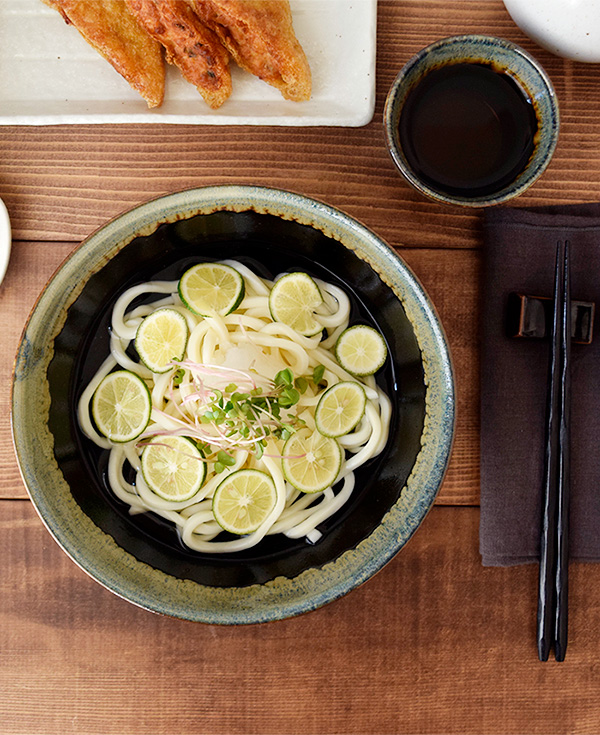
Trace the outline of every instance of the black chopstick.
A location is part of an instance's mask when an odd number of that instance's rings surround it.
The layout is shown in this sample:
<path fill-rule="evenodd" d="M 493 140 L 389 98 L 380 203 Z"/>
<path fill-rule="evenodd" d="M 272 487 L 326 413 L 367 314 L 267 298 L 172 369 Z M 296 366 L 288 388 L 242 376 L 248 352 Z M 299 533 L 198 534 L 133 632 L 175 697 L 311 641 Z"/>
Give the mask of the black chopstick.
<path fill-rule="evenodd" d="M 570 282 L 569 242 L 567 241 L 564 248 L 563 301 L 561 305 L 562 336 L 561 353 L 561 416 L 559 430 L 560 442 L 557 497 L 557 531 L 556 535 L 557 551 L 555 582 L 556 602 L 554 640 L 555 660 L 564 661 L 567 644 L 568 594 L 569 534 L 570 468 L 570 408 L 571 392 L 570 369 L 571 343 L 571 307 Z"/>
<path fill-rule="evenodd" d="M 546 661 L 554 644 L 556 661 L 564 660 L 567 642 L 568 562 L 569 470 L 570 363 L 571 323 L 569 243 L 558 242 L 557 246 L 555 276 L 554 311 L 548 393 L 542 526 L 541 535 L 538 608 L 538 653 L 540 660 Z"/>

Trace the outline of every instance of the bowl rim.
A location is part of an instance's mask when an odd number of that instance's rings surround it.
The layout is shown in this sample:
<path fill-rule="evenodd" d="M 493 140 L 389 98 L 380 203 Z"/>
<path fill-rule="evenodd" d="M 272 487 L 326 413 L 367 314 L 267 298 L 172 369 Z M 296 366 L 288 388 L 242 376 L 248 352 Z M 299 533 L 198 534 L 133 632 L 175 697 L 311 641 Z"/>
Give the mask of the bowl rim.
<path fill-rule="evenodd" d="M 44 287 L 27 320 L 16 356 L 12 386 L 11 425 L 15 450 L 23 481 L 38 515 L 57 543 L 82 570 L 115 594 L 144 609 L 182 619 L 215 624 L 245 624 L 279 620 L 313 610 L 350 592 L 380 570 L 412 537 L 436 498 L 450 459 L 455 423 L 455 393 L 453 369 L 447 340 L 432 303 L 417 278 L 393 249 L 357 220 L 331 206 L 297 193 L 267 187 L 220 185 L 180 191 L 142 203 L 107 222 L 81 243 L 67 258 Z M 250 210 L 310 224 L 336 239 L 369 263 L 399 298 L 412 325 L 424 360 L 426 403 L 422 446 L 398 502 L 388 511 L 379 526 L 357 546 L 319 568 L 308 568 L 293 579 L 279 577 L 267 583 L 241 588 L 213 588 L 165 574 L 127 553 L 85 515 L 73 498 L 53 455 L 53 440 L 47 425 L 50 400 L 46 371 L 53 354 L 53 340 L 62 328 L 68 307 L 76 299 L 88 277 L 136 237 L 154 231 L 160 224 L 220 210 L 243 212 Z"/>
<path fill-rule="evenodd" d="M 504 38 L 483 34 L 461 34 L 438 39 L 420 50 L 404 65 L 395 78 L 386 97 L 383 114 L 384 134 L 387 149 L 397 169 L 414 188 L 428 198 L 440 203 L 470 207 L 482 207 L 502 204 L 522 194 L 544 173 L 551 161 L 557 145 L 560 127 L 560 115 L 558 99 L 549 75 L 535 57 L 519 45 Z M 422 65 L 427 69 L 435 65 L 425 64 L 428 58 L 433 59 L 441 50 L 463 44 L 476 47 L 485 46 L 497 48 L 506 53 L 512 53 L 528 65 L 537 78 L 549 101 L 546 141 L 542 141 L 525 168 L 515 181 L 494 193 L 477 197 L 463 197 L 446 193 L 426 184 L 414 172 L 402 153 L 396 133 L 399 116 L 398 103 L 409 90 L 403 91 L 404 82 Z M 465 51 L 461 56 L 464 61 L 472 57 Z M 473 53 L 473 58 L 479 58 Z"/>

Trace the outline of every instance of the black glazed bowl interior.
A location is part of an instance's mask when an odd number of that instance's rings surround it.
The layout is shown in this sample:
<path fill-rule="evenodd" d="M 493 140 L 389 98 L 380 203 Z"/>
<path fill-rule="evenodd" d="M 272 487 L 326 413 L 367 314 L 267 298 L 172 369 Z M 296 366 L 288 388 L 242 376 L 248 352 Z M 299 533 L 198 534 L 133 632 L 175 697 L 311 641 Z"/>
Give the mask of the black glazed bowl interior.
<path fill-rule="evenodd" d="M 406 266 L 382 241 L 346 215 L 313 200 L 277 190 L 248 187 L 219 187 L 183 192 L 145 204 L 117 218 L 89 238 L 65 263 L 44 291 L 29 320 L 17 358 L 13 395 L 13 429 L 18 457 L 26 485 L 39 514 L 63 549 L 98 581 L 125 598 L 148 609 L 193 620 L 217 623 L 249 623 L 282 618 L 313 609 L 353 589 L 383 566 L 411 537 L 433 502 L 447 466 L 454 425 L 454 397 L 450 362 L 443 333 L 425 294 Z M 391 357 L 377 379 L 393 402 L 390 438 L 384 452 L 358 470 L 356 488 L 348 504 L 319 527 L 324 536 L 315 544 L 278 535 L 265 538 L 257 547 L 233 554 L 204 554 L 184 548 L 174 527 L 151 513 L 134 515 L 107 489 L 106 454 L 82 435 L 75 416 L 78 396 L 109 352 L 109 321 L 113 303 L 127 287 L 149 280 L 176 280 L 192 263 L 235 258 L 266 278 L 289 270 L 301 270 L 345 288 L 352 301 L 351 321 L 370 322 L 385 335 Z M 37 437 L 37 454 L 31 443 Z M 34 394 L 36 410 L 30 411 Z"/>

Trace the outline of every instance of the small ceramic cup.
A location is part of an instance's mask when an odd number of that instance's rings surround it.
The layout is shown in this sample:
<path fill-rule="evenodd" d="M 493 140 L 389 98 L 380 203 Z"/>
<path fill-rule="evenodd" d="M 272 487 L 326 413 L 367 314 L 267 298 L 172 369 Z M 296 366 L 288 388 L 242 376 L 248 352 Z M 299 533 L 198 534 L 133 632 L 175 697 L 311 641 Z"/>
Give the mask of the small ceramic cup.
<path fill-rule="evenodd" d="M 410 60 L 397 76 L 387 96 L 384 113 L 384 127 L 387 146 L 393 160 L 400 172 L 414 188 L 426 196 L 442 203 L 472 207 L 482 207 L 503 203 L 521 194 L 536 181 L 549 164 L 557 143 L 559 128 L 558 102 L 551 82 L 545 71 L 531 55 L 517 45 L 499 38 L 479 35 L 461 35 L 440 40 L 423 49 Z M 508 76 L 511 84 L 515 84 L 533 110 L 537 127 L 533 136 L 533 146 L 523 165 L 508 182 L 502 182 L 497 189 L 476 194 L 476 189 L 446 187 L 423 175 L 423 171 L 409 162 L 400 136 L 400 120 L 407 99 L 430 72 L 456 64 L 474 64 Z"/>

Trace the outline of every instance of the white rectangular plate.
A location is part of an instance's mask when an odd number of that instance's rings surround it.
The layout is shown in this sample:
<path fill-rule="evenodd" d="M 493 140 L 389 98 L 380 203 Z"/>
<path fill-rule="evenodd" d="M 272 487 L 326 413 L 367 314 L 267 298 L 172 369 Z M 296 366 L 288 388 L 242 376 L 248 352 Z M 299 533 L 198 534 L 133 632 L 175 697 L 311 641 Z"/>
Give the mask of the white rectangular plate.
<path fill-rule="evenodd" d="M 168 67 L 165 98 L 161 107 L 149 111 L 145 102 L 105 60 L 84 41 L 75 28 L 66 24 L 58 13 L 37 0 L 0 0 L 0 125 L 39 125 L 73 123 L 160 123 L 312 126 L 316 125 L 361 126 L 372 120 L 375 98 L 376 0 L 291 0 L 295 31 L 307 55 L 313 75 L 313 94 L 310 101 L 299 103 L 284 100 L 278 91 L 232 64 L 233 94 L 219 110 L 209 109 L 195 88 L 184 80 L 176 68 Z"/>

